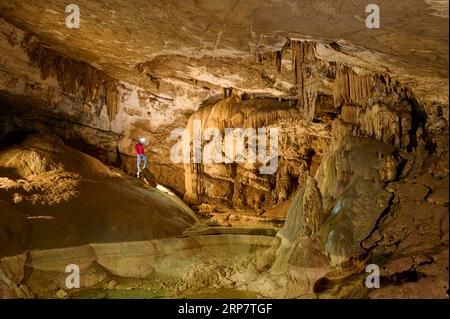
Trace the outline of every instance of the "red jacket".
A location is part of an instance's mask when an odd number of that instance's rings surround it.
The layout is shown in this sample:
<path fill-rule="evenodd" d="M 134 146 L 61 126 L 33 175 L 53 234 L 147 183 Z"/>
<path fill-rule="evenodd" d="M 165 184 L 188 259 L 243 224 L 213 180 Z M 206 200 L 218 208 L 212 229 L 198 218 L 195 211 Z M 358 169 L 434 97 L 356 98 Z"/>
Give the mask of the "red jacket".
<path fill-rule="evenodd" d="M 144 155 L 144 148 L 143 144 L 139 143 L 138 142 L 135 146 L 135 151 L 137 155 Z"/>

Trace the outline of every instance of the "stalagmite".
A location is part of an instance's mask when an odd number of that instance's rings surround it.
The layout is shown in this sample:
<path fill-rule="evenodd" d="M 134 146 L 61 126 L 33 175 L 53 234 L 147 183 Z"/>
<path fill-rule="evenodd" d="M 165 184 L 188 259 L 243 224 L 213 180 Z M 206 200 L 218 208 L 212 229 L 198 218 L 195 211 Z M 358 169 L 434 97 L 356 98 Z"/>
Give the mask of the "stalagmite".
<path fill-rule="evenodd" d="M 312 176 L 308 176 L 306 182 L 305 189 L 303 197 L 303 212 L 306 225 L 308 225 L 308 229 L 311 234 L 315 234 L 323 223 L 327 217 L 327 214 L 324 214 L 322 201 L 322 197 L 319 189 L 315 180 Z"/>

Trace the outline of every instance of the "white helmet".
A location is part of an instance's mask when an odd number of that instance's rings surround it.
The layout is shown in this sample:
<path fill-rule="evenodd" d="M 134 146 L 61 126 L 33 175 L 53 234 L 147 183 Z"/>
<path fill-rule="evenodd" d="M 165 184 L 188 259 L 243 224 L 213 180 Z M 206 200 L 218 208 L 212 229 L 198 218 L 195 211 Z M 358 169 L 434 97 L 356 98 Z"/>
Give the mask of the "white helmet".
<path fill-rule="evenodd" d="M 140 137 L 139 140 L 142 144 L 144 144 L 146 140 L 144 137 Z"/>

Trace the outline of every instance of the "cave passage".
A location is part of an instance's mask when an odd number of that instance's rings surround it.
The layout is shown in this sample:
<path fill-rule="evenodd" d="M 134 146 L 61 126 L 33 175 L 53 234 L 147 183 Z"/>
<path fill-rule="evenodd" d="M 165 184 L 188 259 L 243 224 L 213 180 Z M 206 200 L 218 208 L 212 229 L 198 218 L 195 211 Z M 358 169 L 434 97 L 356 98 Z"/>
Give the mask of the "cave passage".
<path fill-rule="evenodd" d="M 396 3 L 380 0 L 381 28 L 366 27 L 366 6 L 353 2 L 334 4 L 324 0 L 231 2 L 205 1 L 154 4 L 140 0 L 108 2 L 79 0 L 67 10 L 58 0 L 0 2 L 0 246 L 0 298 L 51 299 L 129 298 L 222 299 L 339 298 L 343 299 L 430 298 L 448 299 L 448 1 L 423 1 L 413 6 L 402 0 Z"/>

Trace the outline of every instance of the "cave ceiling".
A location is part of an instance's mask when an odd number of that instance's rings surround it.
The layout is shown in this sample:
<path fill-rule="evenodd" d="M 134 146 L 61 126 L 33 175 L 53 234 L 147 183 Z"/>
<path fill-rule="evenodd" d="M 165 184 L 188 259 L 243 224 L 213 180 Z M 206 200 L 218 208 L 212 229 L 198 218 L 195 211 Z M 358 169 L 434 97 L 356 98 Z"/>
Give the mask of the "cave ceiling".
<path fill-rule="evenodd" d="M 428 0 L 403 0 L 399 1 L 377 0 L 376 4 L 380 6 L 381 25 L 380 29 L 368 29 L 365 25 L 367 1 L 345 1 L 319 0 L 315 1 L 263 0 L 233 1 L 211 0 L 177 1 L 154 1 L 142 0 L 122 1 L 112 0 L 97 1 L 77 0 L 76 4 L 80 7 L 80 29 L 67 29 L 65 23 L 67 2 L 62 0 L 7 1 L 1 0 L 0 5 L 0 16 L 9 22 L 34 35 L 46 45 L 68 57 L 84 61 L 103 71 L 112 77 L 152 91 L 162 90 L 157 84 L 159 78 L 172 78 L 208 86 L 234 87 L 246 90 L 263 91 L 276 95 L 289 95 L 293 76 L 289 72 L 291 58 L 287 49 L 283 54 L 281 80 L 287 85 L 274 87 L 270 80 L 276 73 L 276 67 L 271 63 L 262 64 L 257 61 L 255 54 L 281 50 L 289 40 L 302 39 L 318 40 L 337 48 L 335 59 L 342 61 L 353 59 L 353 64 L 360 63 L 367 67 L 382 68 L 394 75 L 415 89 L 417 94 L 439 94 L 439 90 L 432 90 L 448 83 L 448 1 Z"/>

